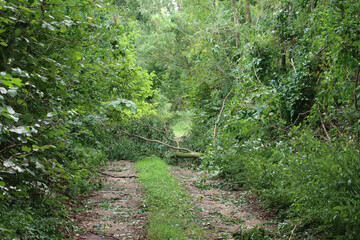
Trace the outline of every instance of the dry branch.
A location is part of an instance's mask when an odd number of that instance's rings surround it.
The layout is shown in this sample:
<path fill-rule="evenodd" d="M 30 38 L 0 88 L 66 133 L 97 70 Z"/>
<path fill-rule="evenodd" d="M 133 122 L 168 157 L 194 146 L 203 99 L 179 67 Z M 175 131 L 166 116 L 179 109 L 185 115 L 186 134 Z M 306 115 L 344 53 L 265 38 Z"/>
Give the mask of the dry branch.
<path fill-rule="evenodd" d="M 122 130 L 119 130 L 123 133 L 128 136 L 133 137 L 139 138 L 143 140 L 148 142 L 152 142 L 156 143 L 161 144 L 168 147 L 173 149 L 176 150 L 180 151 L 181 150 L 186 151 L 190 153 L 194 152 L 193 151 L 189 149 L 180 147 L 176 147 L 163 142 L 158 140 L 151 139 L 145 138 L 145 137 L 130 133 L 126 131 Z"/>

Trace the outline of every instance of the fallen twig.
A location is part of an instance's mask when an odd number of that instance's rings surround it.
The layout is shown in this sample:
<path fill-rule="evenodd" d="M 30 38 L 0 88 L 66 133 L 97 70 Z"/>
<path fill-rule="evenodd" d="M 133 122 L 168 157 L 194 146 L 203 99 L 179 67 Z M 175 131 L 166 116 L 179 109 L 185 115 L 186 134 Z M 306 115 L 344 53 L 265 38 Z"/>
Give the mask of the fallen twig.
<path fill-rule="evenodd" d="M 100 174 L 113 178 L 139 178 L 135 175 L 125 176 L 116 176 L 101 172 Z"/>

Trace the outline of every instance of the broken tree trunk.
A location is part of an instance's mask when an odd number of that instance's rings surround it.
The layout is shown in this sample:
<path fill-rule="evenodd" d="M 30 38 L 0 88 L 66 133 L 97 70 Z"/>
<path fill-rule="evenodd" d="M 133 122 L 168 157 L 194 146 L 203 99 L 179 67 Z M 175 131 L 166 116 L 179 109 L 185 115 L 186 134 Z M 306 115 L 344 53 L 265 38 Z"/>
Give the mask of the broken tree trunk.
<path fill-rule="evenodd" d="M 196 152 L 191 152 L 185 153 L 179 152 L 177 151 L 174 156 L 180 158 L 200 158 L 202 155 L 202 153 Z"/>

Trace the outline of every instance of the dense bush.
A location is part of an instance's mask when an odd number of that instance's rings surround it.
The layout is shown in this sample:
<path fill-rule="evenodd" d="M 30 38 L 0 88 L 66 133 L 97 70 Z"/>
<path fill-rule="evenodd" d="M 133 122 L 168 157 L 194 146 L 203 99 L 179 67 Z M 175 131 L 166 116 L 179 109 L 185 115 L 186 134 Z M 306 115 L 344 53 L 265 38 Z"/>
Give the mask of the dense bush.
<path fill-rule="evenodd" d="M 360 200 L 358 194 L 360 189 L 359 174 L 359 150 L 350 145 L 344 146 L 340 144 L 328 145 L 312 137 L 312 132 L 302 132 L 300 137 L 294 137 L 291 141 L 278 142 L 273 146 L 264 147 L 259 141 L 251 141 L 236 149 L 236 157 L 232 154 L 224 154 L 218 165 L 221 169 L 221 173 L 228 181 L 237 184 L 234 186 L 250 188 L 257 190 L 263 199 L 272 209 L 276 210 L 281 218 L 290 218 L 302 229 L 322 232 L 326 232 L 328 237 L 333 236 L 342 236 L 348 239 L 356 239 L 359 234 L 359 212 Z M 223 158 L 228 162 L 224 165 Z"/>

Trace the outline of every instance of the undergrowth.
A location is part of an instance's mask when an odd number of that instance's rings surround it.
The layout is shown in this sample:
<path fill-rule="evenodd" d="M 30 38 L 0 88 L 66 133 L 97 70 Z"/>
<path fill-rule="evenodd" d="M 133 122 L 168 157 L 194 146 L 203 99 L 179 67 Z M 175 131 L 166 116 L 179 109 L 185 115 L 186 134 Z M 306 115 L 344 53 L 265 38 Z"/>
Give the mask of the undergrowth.
<path fill-rule="evenodd" d="M 145 197 L 144 204 L 150 211 L 150 215 L 148 221 L 148 235 L 149 239 L 208 239 L 206 232 L 199 226 L 198 222 L 201 221 L 193 212 L 193 203 L 190 197 L 181 184 L 173 177 L 168 174 L 168 167 L 160 158 L 154 157 L 149 157 L 136 163 L 136 168 L 139 173 L 139 180 L 143 185 L 146 192 Z"/>
<path fill-rule="evenodd" d="M 37 171 L 22 177 L 16 178 L 9 176 L 3 177 L 4 181 L 18 187 L 17 189 L 1 196 L 3 199 L 0 203 L 0 239 L 4 240 L 25 239 L 65 239 L 72 234 L 75 223 L 69 217 L 71 207 L 77 200 L 81 196 L 85 195 L 93 189 L 97 188 L 101 185 L 96 179 L 96 172 L 99 166 L 105 164 L 105 154 L 96 149 L 79 145 L 75 146 L 73 145 L 68 148 L 63 148 L 63 153 L 55 152 L 53 156 L 59 155 L 59 161 L 53 160 L 53 164 L 49 166 L 45 165 Z"/>
<path fill-rule="evenodd" d="M 329 145 L 312 137 L 311 133 L 303 132 L 300 136 L 286 142 L 278 142 L 263 149 L 261 141 L 249 141 L 240 146 L 234 147 L 225 154 L 213 152 L 212 158 L 207 160 L 209 165 L 217 166 L 224 178 L 236 188 L 243 187 L 257 191 L 265 204 L 276 212 L 281 223 L 279 227 L 284 234 L 288 235 L 292 232 L 292 239 L 307 239 L 308 237 L 324 239 L 359 239 L 360 233 L 360 181 L 359 152 L 354 146 L 334 143 Z"/>

